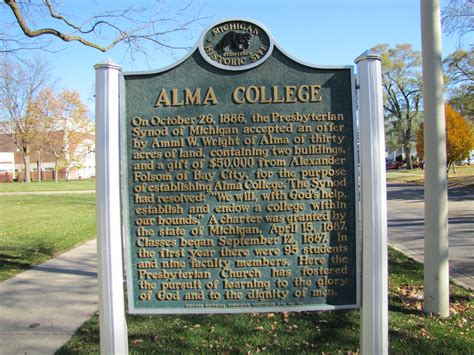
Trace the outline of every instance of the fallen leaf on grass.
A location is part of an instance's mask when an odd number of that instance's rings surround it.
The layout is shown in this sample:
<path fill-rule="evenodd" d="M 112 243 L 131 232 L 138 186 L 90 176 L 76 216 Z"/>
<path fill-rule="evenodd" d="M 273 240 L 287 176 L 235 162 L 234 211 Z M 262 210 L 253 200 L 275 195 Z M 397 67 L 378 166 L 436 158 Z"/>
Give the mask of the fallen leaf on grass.
<path fill-rule="evenodd" d="M 464 313 L 470 310 L 471 307 L 470 306 L 467 302 L 465 303 L 455 302 L 457 303 L 451 303 L 450 306 L 450 311 L 455 314 L 460 313 Z"/>
<path fill-rule="evenodd" d="M 295 323 L 294 325 L 289 325 L 286 327 L 286 331 L 289 332 L 290 332 L 295 329 L 298 329 L 298 327 Z"/>
<path fill-rule="evenodd" d="M 423 290 L 419 287 L 404 284 L 397 288 L 396 292 L 399 299 L 405 307 L 409 309 L 422 310 L 423 308 Z"/>
<path fill-rule="evenodd" d="M 420 330 L 421 334 L 424 338 L 431 339 L 433 338 L 429 333 L 427 329 L 422 327 Z"/>

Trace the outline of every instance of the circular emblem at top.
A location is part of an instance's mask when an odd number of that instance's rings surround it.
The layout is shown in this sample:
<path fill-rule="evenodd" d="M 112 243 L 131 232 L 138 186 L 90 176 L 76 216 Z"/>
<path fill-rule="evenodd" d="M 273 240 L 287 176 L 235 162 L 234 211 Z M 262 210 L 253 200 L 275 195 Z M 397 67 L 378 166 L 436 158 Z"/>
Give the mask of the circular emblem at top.
<path fill-rule="evenodd" d="M 204 33 L 201 39 L 199 49 L 201 54 L 206 61 L 215 66 L 221 69 L 237 71 L 250 69 L 261 64 L 271 55 L 273 48 L 273 42 L 271 37 L 263 26 L 247 20 L 236 19 L 219 23 L 211 27 Z"/>

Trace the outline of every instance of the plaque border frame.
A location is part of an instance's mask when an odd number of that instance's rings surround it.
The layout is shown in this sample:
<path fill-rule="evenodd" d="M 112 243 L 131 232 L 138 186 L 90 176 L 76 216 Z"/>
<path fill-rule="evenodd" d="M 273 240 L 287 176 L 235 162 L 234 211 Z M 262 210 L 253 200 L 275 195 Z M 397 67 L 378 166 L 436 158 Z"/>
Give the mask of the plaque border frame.
<path fill-rule="evenodd" d="M 124 268 L 128 308 L 127 314 L 157 315 L 204 314 L 233 314 L 320 311 L 339 310 L 360 308 L 362 295 L 361 242 L 361 190 L 359 159 L 360 152 L 359 145 L 359 133 L 357 128 L 358 114 L 356 107 L 356 78 L 354 72 L 354 65 L 319 65 L 300 60 L 283 49 L 265 27 L 256 21 L 243 18 L 226 18 L 215 23 L 207 28 L 201 35 L 198 41 L 192 49 L 179 60 L 165 67 L 144 71 L 120 72 L 119 124 L 120 183 L 121 192 L 122 226 L 123 259 L 126 264 Z M 201 44 L 204 37 L 210 29 L 221 23 L 229 22 L 231 21 L 244 21 L 253 23 L 264 29 L 269 38 L 272 45 L 265 57 L 265 59 L 272 55 L 275 47 L 284 55 L 298 64 L 315 69 L 343 69 L 350 70 L 352 109 L 354 164 L 354 175 L 355 227 L 356 303 L 346 305 L 309 305 L 254 307 L 210 307 L 188 308 L 179 307 L 173 308 L 136 308 L 133 302 L 132 264 L 130 258 L 130 230 L 129 226 L 130 208 L 128 203 L 129 187 L 125 179 L 127 166 L 126 149 L 126 126 L 125 107 L 126 101 L 125 76 L 134 76 L 160 74 L 168 71 L 178 66 L 199 51 L 202 57 L 213 67 L 219 63 L 211 62 L 201 52 Z M 266 60 L 261 60 L 244 69 L 232 69 L 228 66 L 219 69 L 233 72 L 251 69 L 263 63 Z"/>

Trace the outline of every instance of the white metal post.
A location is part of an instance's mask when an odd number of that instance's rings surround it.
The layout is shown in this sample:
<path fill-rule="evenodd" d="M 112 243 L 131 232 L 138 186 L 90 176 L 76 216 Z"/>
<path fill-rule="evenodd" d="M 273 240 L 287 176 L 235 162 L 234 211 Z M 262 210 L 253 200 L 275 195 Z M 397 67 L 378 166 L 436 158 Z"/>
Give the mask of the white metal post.
<path fill-rule="evenodd" d="M 365 355 L 373 354 L 378 355 L 388 354 L 388 274 L 387 251 L 387 211 L 385 161 L 385 151 L 381 62 L 381 56 L 368 50 L 356 59 L 360 87 L 359 94 L 359 108 L 361 179 L 362 257 L 362 297 L 361 320 L 361 353 Z"/>
<path fill-rule="evenodd" d="M 441 32 L 439 0 L 421 0 L 422 41 L 423 88 L 424 106 L 424 126 L 425 196 L 424 271 L 424 312 L 429 313 L 436 313 L 443 317 L 449 317 L 449 268 L 448 245 L 448 207 L 446 161 L 446 143 L 444 101 L 444 91 L 442 65 Z"/>
<path fill-rule="evenodd" d="M 98 256 L 99 306 L 100 336 L 100 348 L 102 354 L 128 354 L 128 337 L 125 316 L 122 249 L 120 195 L 119 123 L 120 107 L 121 75 L 121 68 L 112 62 L 108 61 L 95 66 L 96 74 L 96 192 L 97 214 Z"/>

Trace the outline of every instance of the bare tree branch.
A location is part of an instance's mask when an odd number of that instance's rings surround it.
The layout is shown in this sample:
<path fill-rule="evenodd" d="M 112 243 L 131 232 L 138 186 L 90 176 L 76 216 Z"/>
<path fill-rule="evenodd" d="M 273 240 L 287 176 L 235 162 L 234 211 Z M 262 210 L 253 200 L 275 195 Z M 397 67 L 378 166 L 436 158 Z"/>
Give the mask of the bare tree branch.
<path fill-rule="evenodd" d="M 5 0 L 5 3 L 11 8 L 12 12 L 16 19 L 21 29 L 26 36 L 31 38 L 36 37 L 47 35 L 52 35 L 59 38 L 64 41 L 67 42 L 77 41 L 87 46 L 95 48 L 105 52 L 107 49 L 101 46 L 88 41 L 78 36 L 74 36 L 65 34 L 55 29 L 51 28 L 44 28 L 36 30 L 31 30 L 28 26 L 15 0 Z"/>
<path fill-rule="evenodd" d="M 55 10 L 50 0 L 44 0 L 44 2 L 48 9 L 51 16 L 52 17 L 54 18 L 62 21 L 67 25 L 83 34 L 87 34 L 95 31 L 97 27 L 98 26 L 107 22 L 103 21 L 99 21 L 93 24 L 91 28 L 87 30 L 83 30 L 80 26 L 76 25 L 60 14 Z"/>
<path fill-rule="evenodd" d="M 474 0 L 449 0 L 446 6 L 442 11 L 442 22 L 443 28 L 448 35 L 459 34 L 459 40 L 461 41 L 463 37 L 469 33 L 474 32 Z"/>
<path fill-rule="evenodd" d="M 29 163 L 31 148 L 35 143 L 41 129 L 41 123 L 31 113 L 31 104 L 36 95 L 50 80 L 49 68 L 47 66 L 46 62 L 38 58 L 34 60 L 21 62 L 14 62 L 4 54 L 0 66 L 0 134 L 4 134 L 9 137 L 16 146 L 22 155 L 25 167 L 25 181 L 30 182 L 30 168 Z"/>
<path fill-rule="evenodd" d="M 173 11 L 169 17 L 164 10 L 164 2 L 158 2 L 158 6 L 142 8 L 133 5 L 123 9 L 103 11 L 97 13 L 88 19 L 78 21 L 58 10 L 58 6 L 54 0 L 32 0 L 25 2 L 14 0 L 2 0 L 23 35 L 32 39 L 37 39 L 45 37 L 51 37 L 59 39 L 64 42 L 77 42 L 85 46 L 105 52 L 121 44 L 125 45 L 132 51 L 144 52 L 146 44 L 168 49 L 184 49 L 189 47 L 171 45 L 167 40 L 167 36 L 174 33 L 189 31 L 204 18 L 200 14 L 200 10 L 195 14 L 190 2 Z M 8 41 L 0 37 L 0 44 L 4 46 L 4 51 L 11 51 Z M 37 27 L 34 22 L 40 22 L 45 24 Z M 16 50 L 20 50 L 23 46 L 17 46 Z M 38 15 L 42 12 L 42 16 Z"/>

